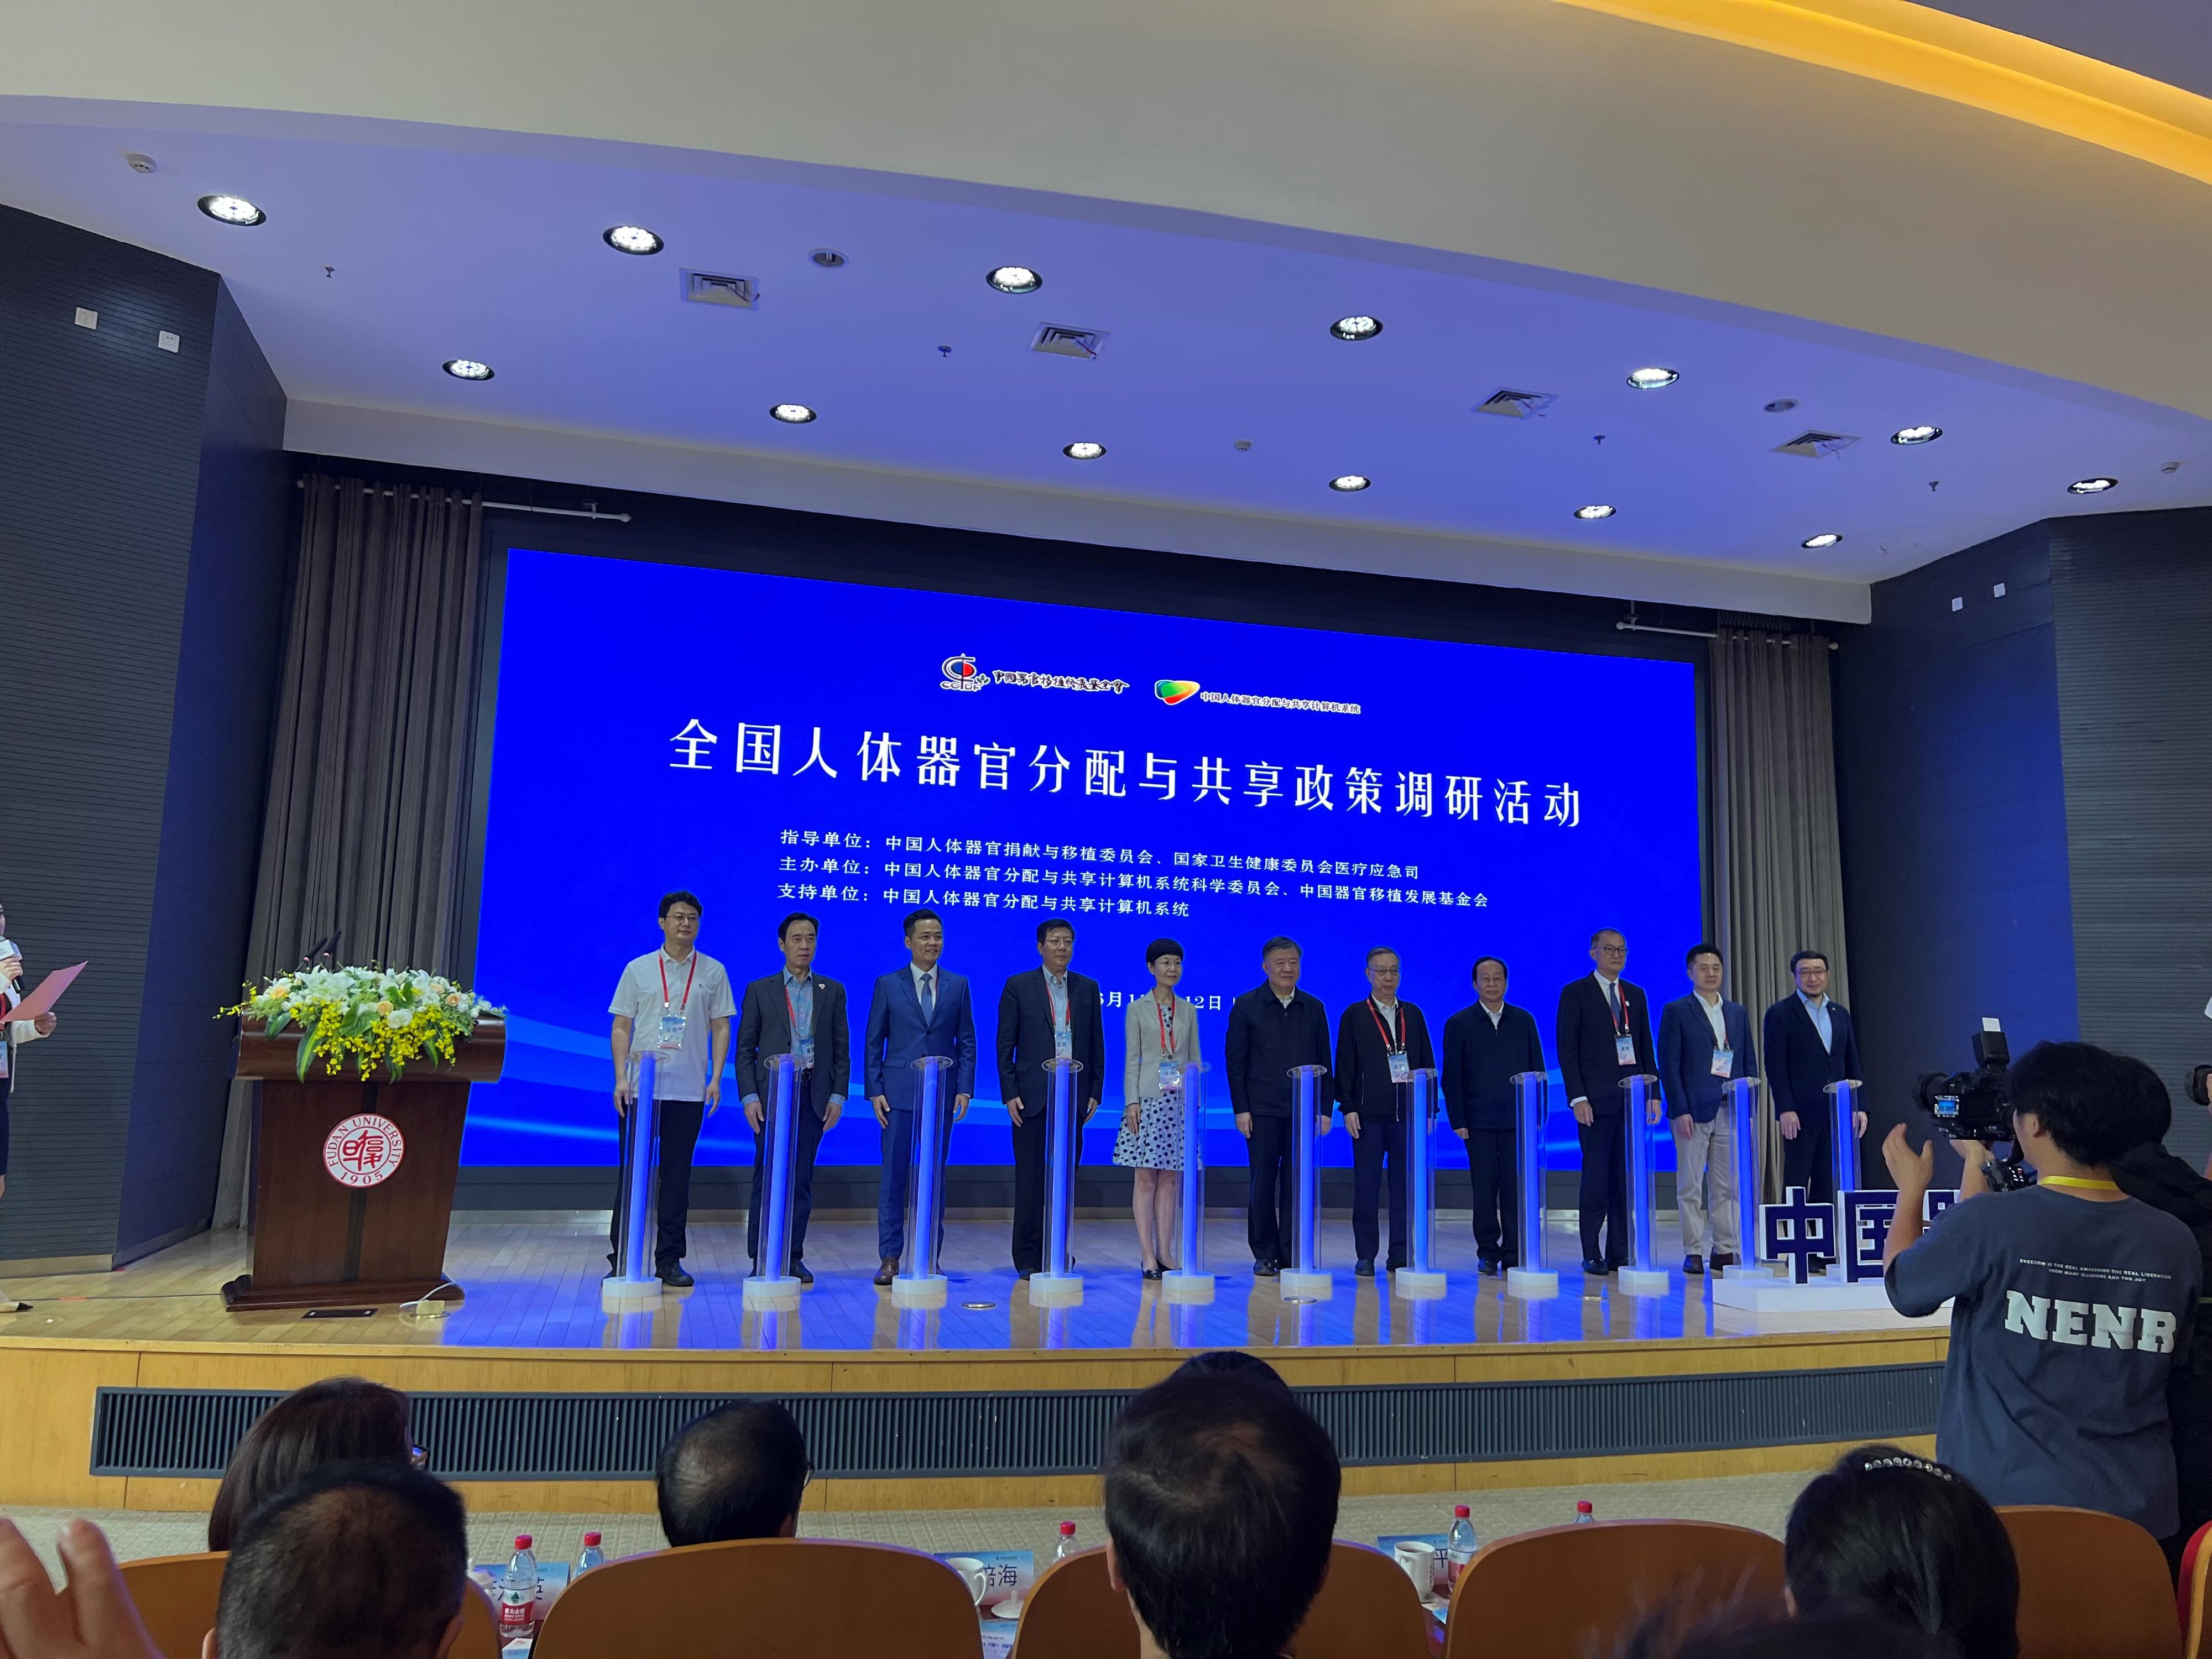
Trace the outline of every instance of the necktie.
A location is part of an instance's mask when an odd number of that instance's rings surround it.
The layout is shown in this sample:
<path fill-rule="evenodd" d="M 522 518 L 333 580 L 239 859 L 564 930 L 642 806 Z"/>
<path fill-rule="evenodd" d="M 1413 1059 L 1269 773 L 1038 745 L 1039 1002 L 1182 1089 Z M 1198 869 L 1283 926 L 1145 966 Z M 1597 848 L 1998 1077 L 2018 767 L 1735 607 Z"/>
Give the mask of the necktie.
<path fill-rule="evenodd" d="M 926 1024 L 933 1019 L 934 1001 L 933 983 L 933 972 L 926 972 L 922 976 L 921 1002 Z"/>
<path fill-rule="evenodd" d="M 1622 1016 L 1622 1006 L 1616 981 L 1607 985 L 1608 997 L 1612 1015 L 1617 1029 L 1620 1025 Z"/>

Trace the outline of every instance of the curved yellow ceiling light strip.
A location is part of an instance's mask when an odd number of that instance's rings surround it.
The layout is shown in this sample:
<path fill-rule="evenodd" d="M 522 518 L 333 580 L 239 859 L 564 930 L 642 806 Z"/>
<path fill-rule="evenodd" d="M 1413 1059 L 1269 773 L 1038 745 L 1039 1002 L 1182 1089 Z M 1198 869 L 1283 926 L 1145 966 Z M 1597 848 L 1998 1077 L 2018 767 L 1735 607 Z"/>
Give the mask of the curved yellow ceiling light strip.
<path fill-rule="evenodd" d="M 1730 43 L 1860 76 L 2009 117 L 2212 184 L 2212 99 L 2042 42 L 1903 0 L 1557 0 L 1562 3 Z"/>

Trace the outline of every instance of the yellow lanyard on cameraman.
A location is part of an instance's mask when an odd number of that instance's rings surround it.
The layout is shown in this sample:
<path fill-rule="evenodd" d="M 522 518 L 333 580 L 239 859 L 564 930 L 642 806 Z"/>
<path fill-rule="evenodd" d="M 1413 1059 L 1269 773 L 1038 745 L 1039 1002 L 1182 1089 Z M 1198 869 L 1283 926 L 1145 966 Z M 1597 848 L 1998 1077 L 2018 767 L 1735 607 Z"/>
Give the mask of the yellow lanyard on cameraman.
<path fill-rule="evenodd" d="M 2039 1178 L 2039 1185 L 2067 1188 L 2118 1192 L 2121 1190 L 2118 1183 L 2112 1180 L 2057 1176 L 2045 1176 Z"/>

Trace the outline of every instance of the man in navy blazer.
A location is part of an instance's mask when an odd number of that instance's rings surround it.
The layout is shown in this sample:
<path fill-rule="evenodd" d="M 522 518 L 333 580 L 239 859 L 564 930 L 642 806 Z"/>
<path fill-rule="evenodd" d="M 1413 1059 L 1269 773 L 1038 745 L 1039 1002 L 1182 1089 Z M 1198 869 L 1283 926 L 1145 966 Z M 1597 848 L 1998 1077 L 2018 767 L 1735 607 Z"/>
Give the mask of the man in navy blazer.
<path fill-rule="evenodd" d="M 1726 1108 L 1726 1082 L 1756 1074 L 1756 1058 L 1746 1008 L 1720 994 L 1725 968 L 1719 948 L 1711 942 L 1699 942 L 1685 957 L 1692 992 L 1664 1006 L 1657 1041 L 1658 1070 L 1676 1149 L 1676 1191 L 1686 1253 L 1684 1273 L 1701 1274 L 1709 1261 L 1717 1271 L 1737 1260 L 1731 1247 L 1739 1236 L 1739 1202 L 1756 1200 L 1757 1195 L 1737 1193 L 1735 1115 Z"/>
<path fill-rule="evenodd" d="M 1863 1077 L 1854 1024 L 1847 1010 L 1826 996 L 1831 968 L 1824 953 L 1815 950 L 1802 950 L 1791 959 L 1791 969 L 1797 988 L 1765 1011 L 1764 1031 L 1769 1094 L 1783 1138 L 1784 1187 L 1802 1187 L 1814 1201 L 1833 1200 L 1833 1099 L 1826 1092 L 1828 1083 Z M 1854 1134 L 1863 1135 L 1867 1125 L 1863 1111 L 1854 1112 Z"/>
<path fill-rule="evenodd" d="M 1628 950 L 1620 930 L 1603 927 L 1592 935 L 1589 952 L 1595 971 L 1569 984 L 1560 993 L 1554 1043 L 1565 1092 L 1577 1124 L 1582 1152 L 1579 1214 L 1584 1273 L 1601 1276 L 1629 1261 L 1627 1133 L 1644 1133 L 1644 1126 L 1626 1125 L 1624 1078 L 1656 1071 L 1647 995 L 1621 976 Z"/>
<path fill-rule="evenodd" d="M 935 1155 L 941 1163 L 946 1153 L 951 1122 L 963 1115 L 973 1091 L 976 1063 L 976 1038 L 966 979 L 938 967 L 945 940 L 942 920 L 933 909 L 921 908 L 904 917 L 903 935 L 911 959 L 907 966 L 875 981 L 862 1053 L 866 1085 L 881 1128 L 882 1163 L 878 1202 L 879 1267 L 873 1282 L 881 1287 L 891 1284 L 903 1246 L 908 1173 L 914 1153 L 922 1079 L 912 1062 L 926 1055 L 945 1055 L 955 1061 L 945 1081 L 953 1098 Z"/>
<path fill-rule="evenodd" d="M 1101 991 L 1097 981 L 1070 970 L 1074 947 L 1074 924 L 1064 916 L 1048 916 L 1036 928 L 1041 967 L 1009 976 L 997 1012 L 996 1052 L 1000 1090 L 1009 1115 L 1015 1170 L 1015 1197 L 1011 1242 L 1012 1262 L 1020 1279 L 1043 1271 L 1048 1170 L 1048 1118 L 1052 1093 L 1048 1063 L 1062 1052 L 1079 1064 L 1070 1087 L 1076 1130 L 1070 1153 L 1079 1163 L 1082 1127 L 1095 1111 L 1102 1096 L 1105 1059 Z"/>

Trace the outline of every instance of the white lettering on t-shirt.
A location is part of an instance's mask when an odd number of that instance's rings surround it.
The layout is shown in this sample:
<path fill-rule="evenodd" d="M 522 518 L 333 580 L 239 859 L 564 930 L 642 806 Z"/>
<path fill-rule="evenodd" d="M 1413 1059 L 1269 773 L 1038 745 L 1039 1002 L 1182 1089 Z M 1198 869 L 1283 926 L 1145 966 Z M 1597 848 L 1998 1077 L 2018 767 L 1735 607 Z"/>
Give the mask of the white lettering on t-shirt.
<path fill-rule="evenodd" d="M 2051 1305 L 2056 1316 L 2051 1334 L 2051 1340 L 2071 1346 L 2087 1346 L 2088 1339 L 2086 1322 L 2089 1311 L 2089 1304 L 2057 1298 Z"/>
<path fill-rule="evenodd" d="M 2142 1328 L 2137 1347 L 2140 1352 L 2173 1352 L 2177 1316 L 2170 1312 L 2145 1309 L 2141 1313 Z"/>
<path fill-rule="evenodd" d="M 2094 1307 L 2095 1328 L 2091 1346 L 2100 1348 L 2113 1347 L 2126 1350 L 2135 1347 L 2133 1321 L 2136 1310 L 2123 1308 L 2110 1308 L 2100 1304 Z"/>
<path fill-rule="evenodd" d="M 2018 1291 L 2007 1290 L 2006 1329 L 2008 1333 L 2016 1331 L 2039 1340 L 2046 1340 L 2046 1324 L 2050 1304 L 2047 1298 L 2027 1297 Z"/>

